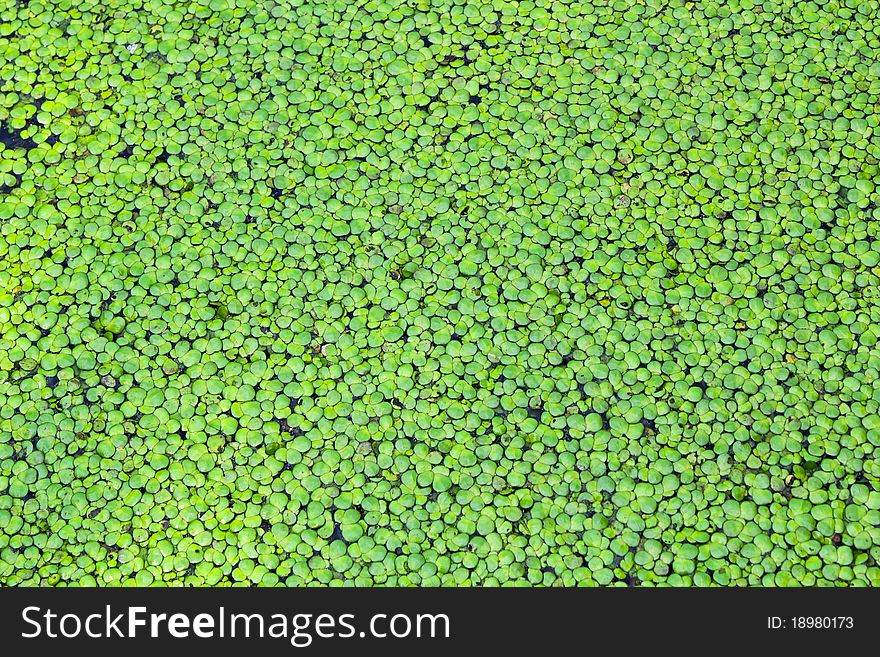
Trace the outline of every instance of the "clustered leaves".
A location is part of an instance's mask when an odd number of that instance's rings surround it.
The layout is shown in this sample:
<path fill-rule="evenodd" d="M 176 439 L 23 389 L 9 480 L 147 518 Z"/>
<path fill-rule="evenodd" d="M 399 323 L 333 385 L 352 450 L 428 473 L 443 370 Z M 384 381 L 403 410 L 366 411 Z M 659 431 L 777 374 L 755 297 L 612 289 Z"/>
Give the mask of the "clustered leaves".
<path fill-rule="evenodd" d="M 880 585 L 880 468 L 880 206 L 880 6 L 876 0 L 610 0 L 408 0 L 400 3 L 369 0 L 18 0 L 0 8 L 0 441 L 0 581 L 6 584 L 655 585 Z"/>

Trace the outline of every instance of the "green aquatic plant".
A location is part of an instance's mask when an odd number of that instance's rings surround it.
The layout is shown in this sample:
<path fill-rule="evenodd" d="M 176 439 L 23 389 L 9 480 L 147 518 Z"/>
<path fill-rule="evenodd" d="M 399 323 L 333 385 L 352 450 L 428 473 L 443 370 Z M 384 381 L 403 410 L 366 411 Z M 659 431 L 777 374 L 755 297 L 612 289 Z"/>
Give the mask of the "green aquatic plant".
<path fill-rule="evenodd" d="M 877 1 L 557 0 L 328 0 L 29 0 L 0 6 L 0 582 L 9 585 L 684 585 L 863 586 L 880 584 L 880 492 L 877 487 L 880 437 L 880 206 L 880 6 Z"/>

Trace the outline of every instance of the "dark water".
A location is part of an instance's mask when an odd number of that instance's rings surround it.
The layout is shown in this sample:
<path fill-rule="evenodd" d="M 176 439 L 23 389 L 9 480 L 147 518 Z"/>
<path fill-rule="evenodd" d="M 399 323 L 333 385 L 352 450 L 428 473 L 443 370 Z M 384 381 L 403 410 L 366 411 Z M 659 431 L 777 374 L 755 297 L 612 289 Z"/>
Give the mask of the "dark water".
<path fill-rule="evenodd" d="M 29 150 L 35 147 L 36 143 L 30 138 L 23 138 L 18 132 L 10 130 L 4 121 L 0 126 L 0 142 L 8 149 L 20 149 Z"/>

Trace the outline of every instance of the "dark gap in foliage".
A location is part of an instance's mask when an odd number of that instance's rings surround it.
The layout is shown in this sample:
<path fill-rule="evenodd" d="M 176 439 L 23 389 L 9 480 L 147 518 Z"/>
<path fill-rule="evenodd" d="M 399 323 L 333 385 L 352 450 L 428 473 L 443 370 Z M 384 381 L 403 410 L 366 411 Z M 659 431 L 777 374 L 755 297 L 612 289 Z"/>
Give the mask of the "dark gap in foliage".
<path fill-rule="evenodd" d="M 539 407 L 535 407 L 529 406 L 527 410 L 529 417 L 536 420 L 540 421 L 543 412 L 543 408 Z"/>
<path fill-rule="evenodd" d="M 6 148 L 14 150 L 23 149 L 28 151 L 37 145 L 30 137 L 25 138 L 8 128 L 7 123 L 3 122 L 0 125 L 0 141 Z"/>
<path fill-rule="evenodd" d="M 347 544 L 343 536 L 339 523 L 334 523 L 334 528 L 332 533 L 327 542 L 331 542 L 337 540 L 341 541 Z"/>

